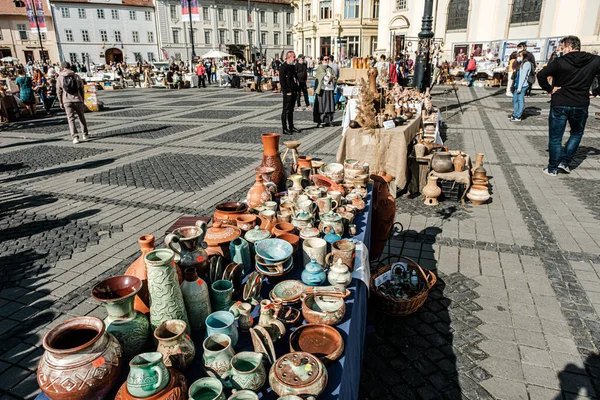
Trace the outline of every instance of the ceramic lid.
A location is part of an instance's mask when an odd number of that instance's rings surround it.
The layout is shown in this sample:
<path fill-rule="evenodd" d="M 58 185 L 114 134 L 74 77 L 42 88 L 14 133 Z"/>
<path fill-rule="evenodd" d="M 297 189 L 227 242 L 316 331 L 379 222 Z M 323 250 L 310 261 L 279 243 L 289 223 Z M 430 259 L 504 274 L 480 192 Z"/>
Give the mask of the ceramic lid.
<path fill-rule="evenodd" d="M 340 214 L 333 212 L 330 212 L 326 213 L 320 215 L 321 219 L 325 221 L 338 221 L 342 218 Z"/>
<path fill-rule="evenodd" d="M 319 264 L 315 258 L 314 259 L 313 257 L 309 263 L 305 265 L 305 270 L 307 270 L 309 272 L 313 272 L 322 271 L 323 269 L 321 265 Z"/>
<path fill-rule="evenodd" d="M 258 241 L 267 239 L 271 237 L 271 233 L 269 231 L 265 229 L 261 229 L 259 226 L 255 226 L 254 229 L 248 231 L 245 235 L 245 239 L 248 241 L 253 243 Z"/>
<path fill-rule="evenodd" d="M 341 240 L 341 236 L 337 234 L 333 231 L 330 232 L 323 237 L 327 242 L 331 244 Z"/>
<path fill-rule="evenodd" d="M 293 352 L 280 357 L 273 366 L 273 370 L 276 378 L 284 385 L 288 387 L 300 388 L 310 386 L 322 377 L 323 371 L 323 365 L 321 361 L 311 354 L 303 352 Z"/>
<path fill-rule="evenodd" d="M 300 230 L 300 236 L 303 238 L 307 238 L 318 237 L 320 236 L 320 232 L 318 228 L 310 226 L 308 226 Z"/>
<path fill-rule="evenodd" d="M 229 225 L 224 225 L 220 222 L 215 222 L 212 227 L 208 228 L 206 235 L 204 239 L 208 246 L 217 246 L 220 244 L 230 242 L 237 238 L 241 236 L 241 231 L 239 228 Z"/>

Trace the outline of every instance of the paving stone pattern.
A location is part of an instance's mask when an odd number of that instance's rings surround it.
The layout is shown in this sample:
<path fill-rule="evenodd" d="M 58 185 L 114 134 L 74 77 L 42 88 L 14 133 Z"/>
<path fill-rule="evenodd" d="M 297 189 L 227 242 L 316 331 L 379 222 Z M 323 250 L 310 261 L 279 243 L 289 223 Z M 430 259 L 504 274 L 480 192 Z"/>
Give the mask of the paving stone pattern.
<path fill-rule="evenodd" d="M 550 178 L 540 173 L 546 158 L 548 97 L 535 93 L 526 100 L 528 117 L 520 124 L 507 121 L 512 107 L 503 89 L 458 89 L 463 114 L 453 94 L 443 95 L 443 87 L 435 87 L 433 98 L 445 120 L 441 135 L 450 149 L 461 149 L 473 157 L 483 151 L 493 199 L 482 207 L 446 200 L 437 207 L 425 207 L 422 197 L 402 194 L 397 198 L 396 228 L 383 256 L 401 254 L 436 272 L 439 280 L 422 309 L 402 319 L 381 315 L 376 301 L 371 295 L 359 399 L 557 399 L 596 398 L 600 375 L 600 227 L 598 223 L 600 122 L 591 112 L 600 110 L 597 99 L 592 102 L 585 136 L 571 174 Z M 92 285 L 107 277 L 122 274 L 139 253 L 138 236 L 151 233 L 160 247 L 166 230 L 180 215 L 210 215 L 218 203 L 243 199 L 253 182 L 253 170 L 261 156 L 260 133 L 280 130 L 281 95 L 216 88 L 214 84 L 206 89 L 177 91 L 138 89 L 98 93 L 108 110 L 89 114 L 92 141 L 72 145 L 63 111 L 50 118 L 41 111 L 36 119 L 0 126 L 0 399 L 31 399 L 39 392 L 35 378 L 36 365 L 43 351 L 41 339 L 54 325 L 74 316 L 91 315 L 104 318 L 106 310 L 88 296 Z M 301 139 L 300 153 L 334 161 L 341 128 L 313 129 L 311 111 L 294 112 L 302 133 L 281 140 Z"/>

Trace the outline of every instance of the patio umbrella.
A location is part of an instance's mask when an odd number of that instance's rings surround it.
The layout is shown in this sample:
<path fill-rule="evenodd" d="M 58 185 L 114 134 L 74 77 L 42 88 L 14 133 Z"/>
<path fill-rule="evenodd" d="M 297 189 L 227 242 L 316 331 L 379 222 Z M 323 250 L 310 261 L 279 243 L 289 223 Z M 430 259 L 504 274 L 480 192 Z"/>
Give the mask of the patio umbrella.
<path fill-rule="evenodd" d="M 201 58 L 223 58 L 232 57 L 232 55 L 228 53 L 215 50 L 212 50 L 208 52 L 201 56 Z"/>
<path fill-rule="evenodd" d="M 18 62 L 19 60 L 19 59 L 9 56 L 3 58 L 1 58 L 0 61 L 5 62 Z"/>

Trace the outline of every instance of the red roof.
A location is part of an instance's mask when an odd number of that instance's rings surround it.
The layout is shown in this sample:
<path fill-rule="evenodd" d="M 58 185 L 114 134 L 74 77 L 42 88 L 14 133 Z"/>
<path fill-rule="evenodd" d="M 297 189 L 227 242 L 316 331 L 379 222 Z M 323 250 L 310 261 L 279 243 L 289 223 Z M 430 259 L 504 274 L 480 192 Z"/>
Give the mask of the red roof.
<path fill-rule="evenodd" d="M 15 15 L 26 16 L 26 7 L 16 7 L 13 0 L 0 0 L 0 15 Z M 51 18 L 51 14 L 49 10 L 45 1 L 42 1 L 45 17 L 46 18 Z"/>

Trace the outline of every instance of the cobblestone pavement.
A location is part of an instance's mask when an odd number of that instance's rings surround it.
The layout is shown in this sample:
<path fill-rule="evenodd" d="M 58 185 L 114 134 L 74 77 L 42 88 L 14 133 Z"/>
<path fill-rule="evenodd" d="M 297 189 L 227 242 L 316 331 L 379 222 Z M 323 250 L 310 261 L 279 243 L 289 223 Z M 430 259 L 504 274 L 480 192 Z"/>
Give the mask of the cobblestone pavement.
<path fill-rule="evenodd" d="M 460 89 L 459 94 L 465 113 L 461 114 L 455 98 L 435 92 L 434 103 L 440 106 L 447 122 L 446 139 L 450 148 L 461 148 L 472 156 L 482 151 L 493 191 L 493 202 L 478 207 L 447 201 L 432 209 L 422 204 L 422 198 L 398 197 L 398 228 L 388 248 L 390 253 L 406 255 L 438 273 L 439 279 L 423 309 L 407 318 L 381 317 L 371 300 L 361 384 L 362 399 L 465 398 L 537 399 L 594 397 L 600 381 L 600 309 L 600 210 L 597 200 L 600 194 L 600 122 L 591 117 L 571 174 L 550 178 L 540 173 L 547 156 L 545 149 L 548 97 L 537 95 L 526 100 L 528 118 L 518 125 L 508 122 L 510 100 L 498 89 Z M 214 88 L 176 91 L 131 89 L 98 94 L 108 110 L 88 115 L 93 140 L 73 146 L 63 114 L 0 127 L 0 399 L 32 398 L 39 392 L 34 376 L 44 334 L 57 323 L 77 315 L 106 316 L 103 308 L 89 298 L 90 287 L 105 277 L 122 273 L 138 254 L 137 236 L 152 232 L 160 244 L 166 228 L 181 215 L 210 213 L 219 202 L 242 199 L 253 180 L 253 170 L 261 160 L 260 132 L 279 131 L 280 96 Z M 295 112 L 302 152 L 333 161 L 341 128 L 314 129 L 310 112 Z M 596 100 L 589 111 L 600 110 Z"/>

